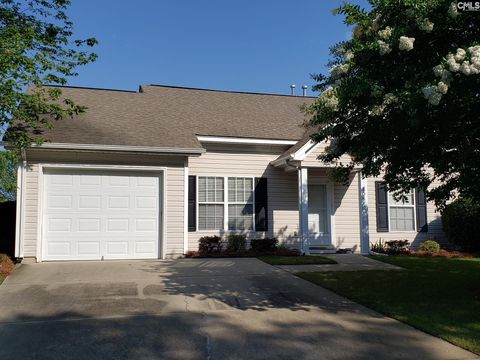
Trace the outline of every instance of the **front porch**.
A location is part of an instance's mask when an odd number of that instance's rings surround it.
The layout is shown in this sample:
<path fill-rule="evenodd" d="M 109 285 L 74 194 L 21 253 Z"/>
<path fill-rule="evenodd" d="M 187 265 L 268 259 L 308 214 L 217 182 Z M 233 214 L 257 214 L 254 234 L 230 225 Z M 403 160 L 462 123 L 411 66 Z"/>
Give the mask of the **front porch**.
<path fill-rule="evenodd" d="M 298 198 L 300 238 L 302 253 L 306 254 L 334 252 L 345 245 L 342 240 L 345 232 L 351 233 L 353 229 L 358 235 L 358 242 L 359 246 L 351 250 L 368 256 L 369 253 L 368 218 L 368 206 L 366 197 L 367 185 L 359 170 L 352 175 L 348 184 L 335 183 L 329 175 L 328 168 L 320 167 L 299 167 L 297 171 L 298 175 Z M 336 213 L 342 208 L 341 218 L 337 219 Z"/>

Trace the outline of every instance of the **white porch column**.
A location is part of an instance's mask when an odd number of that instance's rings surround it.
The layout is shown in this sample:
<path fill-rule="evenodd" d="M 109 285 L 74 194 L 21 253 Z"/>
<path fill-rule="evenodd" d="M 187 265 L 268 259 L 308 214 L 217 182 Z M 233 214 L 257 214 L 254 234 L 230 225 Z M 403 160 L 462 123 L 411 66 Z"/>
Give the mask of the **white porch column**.
<path fill-rule="evenodd" d="M 360 170 L 358 173 L 359 178 L 358 182 L 359 190 L 359 201 L 360 223 L 360 249 L 362 255 L 369 255 L 370 251 L 369 231 L 368 204 L 368 198 L 367 179 L 362 177 L 362 173 Z"/>
<path fill-rule="evenodd" d="M 309 233 L 308 224 L 308 168 L 300 168 L 298 171 L 298 199 L 299 217 L 299 221 L 301 248 L 302 253 L 309 255 L 310 253 L 308 237 Z"/>

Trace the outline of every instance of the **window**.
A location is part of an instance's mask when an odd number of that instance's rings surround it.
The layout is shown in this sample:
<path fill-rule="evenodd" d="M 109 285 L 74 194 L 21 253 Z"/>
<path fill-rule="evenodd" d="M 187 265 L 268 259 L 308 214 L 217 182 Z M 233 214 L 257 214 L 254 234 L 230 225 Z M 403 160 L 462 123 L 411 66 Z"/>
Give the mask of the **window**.
<path fill-rule="evenodd" d="M 388 193 L 389 218 L 391 231 L 415 231 L 415 207 L 414 194 L 412 190 L 407 194 L 405 194 L 406 199 L 395 200 L 392 193 Z"/>
<path fill-rule="evenodd" d="M 224 177 L 198 177 L 198 230 L 222 230 L 224 227 Z"/>
<path fill-rule="evenodd" d="M 228 230 L 254 230 L 253 223 L 254 204 L 253 195 L 253 178 L 228 178 Z"/>

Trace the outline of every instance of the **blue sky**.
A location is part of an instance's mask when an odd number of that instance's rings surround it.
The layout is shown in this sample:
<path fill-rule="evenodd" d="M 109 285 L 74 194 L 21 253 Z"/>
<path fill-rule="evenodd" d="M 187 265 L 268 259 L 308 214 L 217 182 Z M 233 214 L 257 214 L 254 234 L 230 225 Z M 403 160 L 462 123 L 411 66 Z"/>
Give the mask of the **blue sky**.
<path fill-rule="evenodd" d="M 73 0 L 69 15 L 74 23 L 77 37 L 95 36 L 100 42 L 95 50 L 99 56 L 97 62 L 78 69 L 80 75 L 70 81 L 69 85 L 137 90 L 139 84 L 159 84 L 218 89 L 275 93 L 289 93 L 289 84 L 297 84 L 297 95 L 302 84 L 313 85 L 309 74 L 324 71 L 330 46 L 349 37 L 351 32 L 343 23 L 343 17 L 332 15 L 332 9 L 342 3 L 337 0 L 155 0 Z M 366 6 L 366 0 L 352 1 Z"/>

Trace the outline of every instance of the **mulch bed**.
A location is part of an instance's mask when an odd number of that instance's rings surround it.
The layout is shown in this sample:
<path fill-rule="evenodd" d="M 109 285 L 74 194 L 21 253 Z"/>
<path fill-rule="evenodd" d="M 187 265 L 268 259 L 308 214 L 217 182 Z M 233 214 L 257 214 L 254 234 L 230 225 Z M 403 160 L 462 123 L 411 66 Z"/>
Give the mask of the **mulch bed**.
<path fill-rule="evenodd" d="M 0 254 L 0 276 L 5 277 L 11 274 L 14 270 L 15 266 L 11 259 L 6 255 L 2 254 Z"/>

